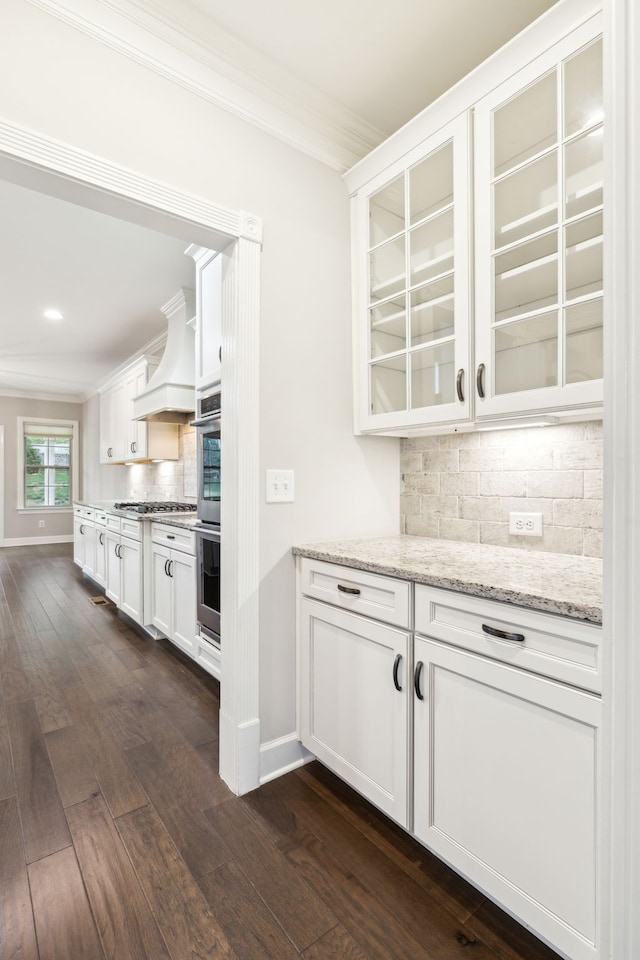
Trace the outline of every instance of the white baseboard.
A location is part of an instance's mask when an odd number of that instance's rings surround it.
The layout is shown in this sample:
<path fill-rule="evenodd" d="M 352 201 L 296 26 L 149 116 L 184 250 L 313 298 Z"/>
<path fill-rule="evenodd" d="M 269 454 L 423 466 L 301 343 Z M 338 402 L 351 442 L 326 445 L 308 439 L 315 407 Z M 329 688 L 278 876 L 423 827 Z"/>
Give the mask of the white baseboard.
<path fill-rule="evenodd" d="M 295 733 L 260 745 L 260 784 L 264 784 L 285 774 L 313 760 L 314 756 L 303 746 Z"/>
<path fill-rule="evenodd" d="M 63 535 L 48 537 L 11 538 L 6 538 L 0 542 L 0 546 L 5 547 L 49 544 L 66 543 L 73 543 L 74 538 L 72 533 L 71 535 Z"/>

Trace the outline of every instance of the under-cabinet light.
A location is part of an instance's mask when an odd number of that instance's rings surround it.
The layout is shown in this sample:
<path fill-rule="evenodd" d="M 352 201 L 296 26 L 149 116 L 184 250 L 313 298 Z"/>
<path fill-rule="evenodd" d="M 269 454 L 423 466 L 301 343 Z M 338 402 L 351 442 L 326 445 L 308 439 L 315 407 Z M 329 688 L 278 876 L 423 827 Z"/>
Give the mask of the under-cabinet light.
<path fill-rule="evenodd" d="M 554 425 L 559 422 L 559 418 L 548 416 L 550 417 L 541 417 L 533 419 L 524 419 L 516 421 L 511 421 L 504 423 L 497 422 L 475 427 L 478 432 L 534 427 L 538 427 Z"/>

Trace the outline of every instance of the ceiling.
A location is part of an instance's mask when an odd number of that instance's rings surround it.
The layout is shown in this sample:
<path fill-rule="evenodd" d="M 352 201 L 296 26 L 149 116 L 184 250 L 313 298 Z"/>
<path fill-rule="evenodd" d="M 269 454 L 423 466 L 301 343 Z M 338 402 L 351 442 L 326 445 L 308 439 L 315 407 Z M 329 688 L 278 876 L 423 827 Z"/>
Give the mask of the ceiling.
<path fill-rule="evenodd" d="M 316 109 L 319 102 L 366 129 L 368 148 L 388 136 L 553 4 L 555 0 L 381 0 L 329 0 L 313 5 L 295 0 L 239 0 L 234 5 L 222 0 L 112 0 L 112 7 L 137 15 L 157 37 L 170 29 L 173 45 L 186 38 L 215 57 L 218 74 L 223 67 L 247 88 L 259 84 L 263 99 L 289 97 Z M 0 180 L 0 254 L 3 306 L 0 322 L 0 392 L 83 400 L 118 365 L 166 329 L 166 320 L 159 308 L 183 286 L 194 286 L 194 262 L 184 255 L 184 241 Z M 63 312 L 63 320 L 45 320 L 43 310 L 53 307 Z M 65 2 L 60 0 L 50 8 L 58 16 Z"/>

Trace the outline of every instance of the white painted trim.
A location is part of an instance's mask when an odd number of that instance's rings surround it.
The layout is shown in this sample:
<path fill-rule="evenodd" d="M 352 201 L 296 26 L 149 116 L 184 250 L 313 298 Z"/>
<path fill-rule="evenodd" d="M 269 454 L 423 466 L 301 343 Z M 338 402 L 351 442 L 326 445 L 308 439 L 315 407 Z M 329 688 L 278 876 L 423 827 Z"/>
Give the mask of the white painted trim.
<path fill-rule="evenodd" d="M 290 74 L 281 66 L 208 19 L 202 22 L 206 37 L 176 18 L 171 18 L 143 0 L 28 0 L 35 6 L 138 63 L 336 170 L 345 171 L 384 138 L 384 133 L 333 100 Z M 257 79 L 257 73 L 270 80 Z"/>
<path fill-rule="evenodd" d="M 314 755 L 305 748 L 294 733 L 290 735 L 262 744 L 260 751 L 260 784 L 264 784 L 285 774 L 315 759 Z"/>
<path fill-rule="evenodd" d="M 9 538 L 3 540 L 1 545 L 5 547 L 64 543 L 73 543 L 73 535 L 58 535 L 60 536 L 44 537 Z"/>
<path fill-rule="evenodd" d="M 250 213 L 231 211 L 142 175 L 9 122 L 0 120 L 0 176 L 115 216 L 178 235 L 193 233 L 199 242 L 224 252 L 228 273 L 222 297 L 223 379 L 222 401 L 225 414 L 226 440 L 222 522 L 229 534 L 223 538 L 222 556 L 225 572 L 222 589 L 224 644 L 222 667 L 222 701 L 220 738 L 221 772 L 230 789 L 239 794 L 258 786 L 260 737 L 258 657 L 259 643 L 259 467 L 259 358 L 260 250 L 262 222 Z"/>
<path fill-rule="evenodd" d="M 606 79 L 605 126 L 605 303 L 604 560 L 604 625 L 609 653 L 604 701 L 611 704 L 608 733 L 612 745 L 611 780 L 611 806 L 612 830 L 607 842 L 612 864 L 610 951 L 602 955 L 617 960 L 629 960 L 640 956 L 640 674 L 640 653 L 637 636 L 640 619 L 640 384 L 640 332 L 637 325 L 640 314 L 640 182 L 640 13 L 637 0 L 605 0 L 605 75 Z"/>

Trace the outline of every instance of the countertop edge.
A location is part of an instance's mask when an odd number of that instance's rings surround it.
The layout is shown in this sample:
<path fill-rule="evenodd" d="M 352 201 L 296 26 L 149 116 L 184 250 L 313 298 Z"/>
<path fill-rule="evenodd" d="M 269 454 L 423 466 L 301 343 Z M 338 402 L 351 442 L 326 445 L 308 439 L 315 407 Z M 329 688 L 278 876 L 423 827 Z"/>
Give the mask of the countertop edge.
<path fill-rule="evenodd" d="M 315 545 L 295 545 L 292 549 L 293 555 L 338 564 L 376 574 L 380 574 L 486 599 L 508 603 L 529 609 L 582 621 L 598 626 L 602 625 L 602 612 L 601 607 L 563 599 L 548 597 L 535 593 L 492 585 L 476 579 L 465 579 L 444 575 L 439 575 L 420 570 L 416 568 L 404 569 L 382 560 L 366 560 L 331 548 L 331 542 L 327 542 L 326 549 Z"/>

